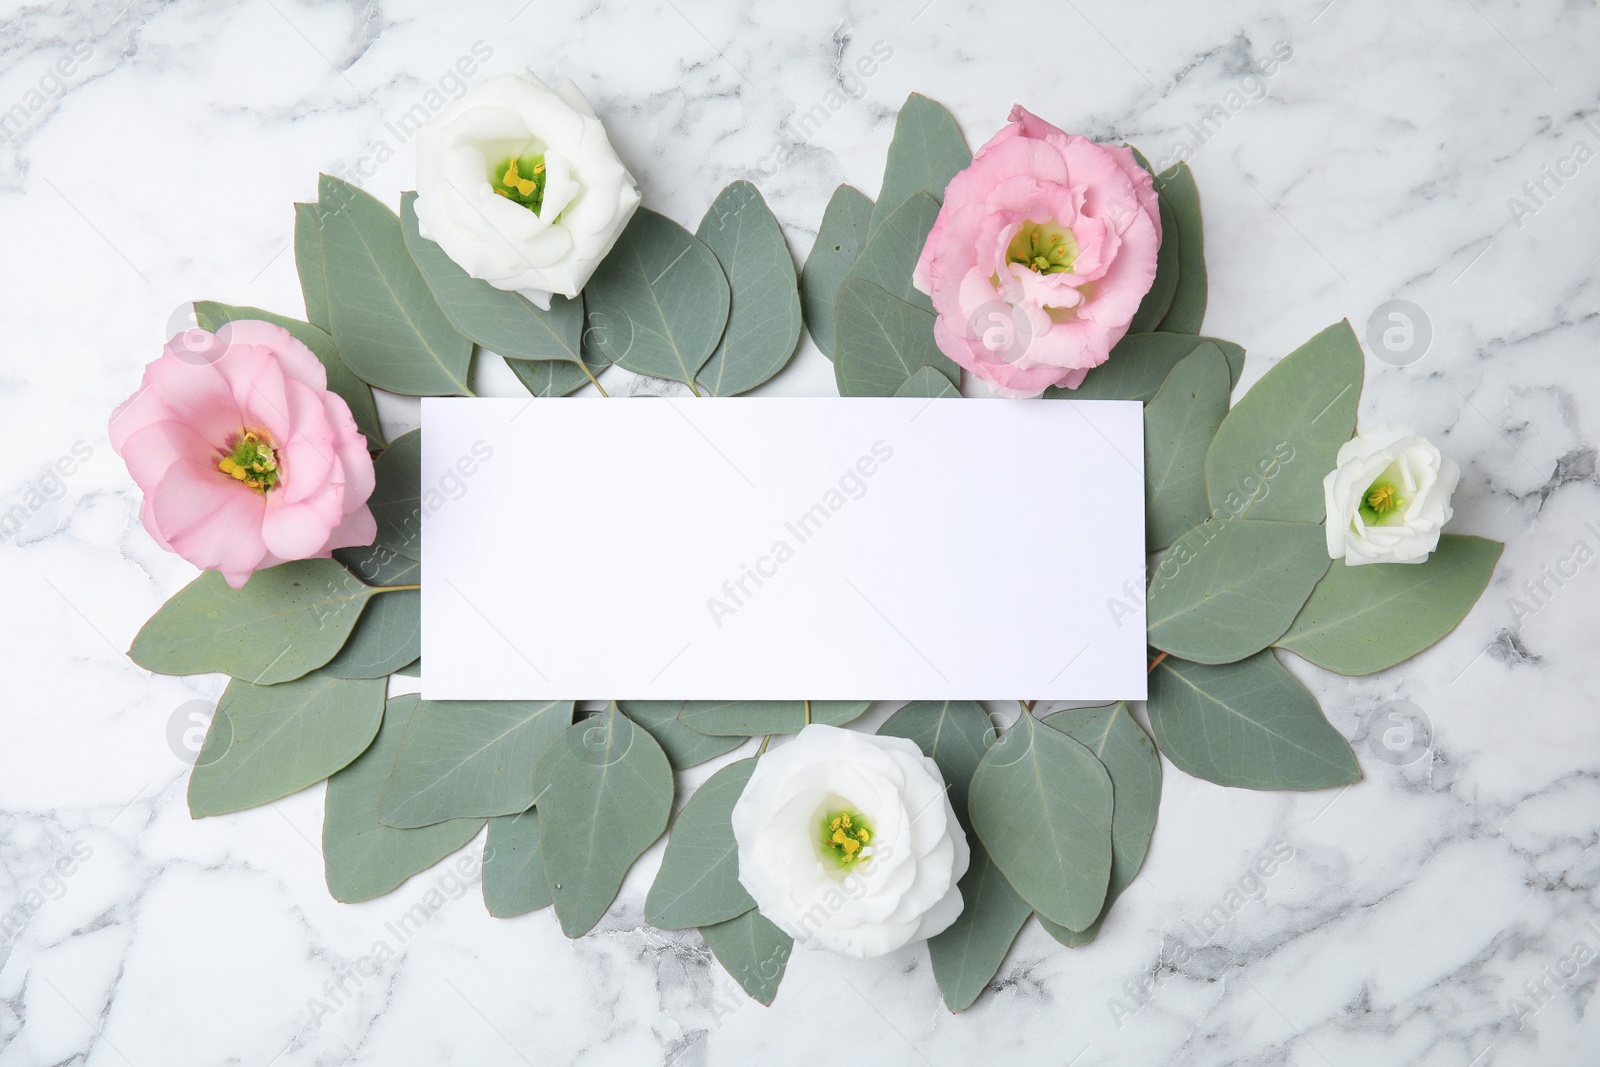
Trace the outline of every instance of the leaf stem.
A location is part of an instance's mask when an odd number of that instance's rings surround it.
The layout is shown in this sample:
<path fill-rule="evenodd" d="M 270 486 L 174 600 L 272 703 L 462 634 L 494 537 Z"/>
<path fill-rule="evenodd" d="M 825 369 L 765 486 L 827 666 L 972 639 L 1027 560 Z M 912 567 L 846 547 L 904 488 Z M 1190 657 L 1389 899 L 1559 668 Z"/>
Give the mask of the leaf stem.
<path fill-rule="evenodd" d="M 597 378 L 580 356 L 578 364 L 602 397 L 609 397 L 609 395 L 600 383 Z"/>
<path fill-rule="evenodd" d="M 809 725 L 812 723 L 811 706 L 811 702 L 808 700 L 803 701 L 804 713 L 804 725 Z"/>
<path fill-rule="evenodd" d="M 756 757 L 759 757 L 764 754 L 767 749 L 770 742 L 771 734 L 764 736 L 762 742 L 757 751 Z"/>
<path fill-rule="evenodd" d="M 373 593 L 382 593 L 395 591 L 420 590 L 420 584 L 401 584 L 403 585 L 384 586 L 376 587 Z"/>
<path fill-rule="evenodd" d="M 1156 667 L 1168 656 L 1168 652 L 1162 651 L 1150 662 L 1147 673 L 1153 672 Z"/>

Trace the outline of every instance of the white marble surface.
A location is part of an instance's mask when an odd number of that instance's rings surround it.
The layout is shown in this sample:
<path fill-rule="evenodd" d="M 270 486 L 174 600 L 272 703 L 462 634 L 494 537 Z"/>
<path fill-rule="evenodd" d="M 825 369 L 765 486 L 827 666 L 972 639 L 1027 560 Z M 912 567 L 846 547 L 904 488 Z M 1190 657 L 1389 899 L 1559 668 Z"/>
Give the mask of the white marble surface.
<path fill-rule="evenodd" d="M 0 749 L 0 914 L 25 913 L 0 945 L 0 1067 L 29 1064 L 808 1064 L 852 1057 L 880 1064 L 1589 1064 L 1600 1060 L 1599 676 L 1594 646 L 1600 515 L 1593 423 L 1600 414 L 1595 236 L 1600 233 L 1600 14 L 1591 3 L 1496 0 L 1242 0 L 1206 5 L 903 0 L 891 3 L 490 3 L 90 0 L 70 5 L 8 5 L 0 35 L 0 108 L 10 108 L 0 149 L 0 501 L 29 515 L 0 551 L 5 694 Z M 1247 382 L 1320 327 L 1401 297 L 1425 309 L 1433 344 L 1410 366 L 1370 359 L 1362 417 L 1411 419 L 1464 467 L 1454 528 L 1509 542 L 1489 594 L 1455 634 L 1415 661 L 1374 677 L 1347 680 L 1294 664 L 1362 754 L 1366 780 L 1342 793 L 1256 794 L 1198 783 L 1171 768 L 1150 861 L 1095 945 L 1067 952 L 1030 925 L 981 1004 L 959 1017 L 944 1011 L 920 950 L 865 963 L 798 954 L 773 1008 L 749 1004 L 691 935 L 665 934 L 640 925 L 649 856 L 596 934 L 571 944 L 547 914 L 491 921 L 471 886 L 403 942 L 386 927 L 446 880 L 440 867 L 374 903 L 343 907 L 326 896 L 318 850 L 322 789 L 240 816 L 190 821 L 169 726 L 221 689 L 217 680 L 150 677 L 120 654 L 142 621 L 193 573 L 141 531 L 135 490 L 105 441 L 104 420 L 195 296 L 300 312 L 289 240 L 292 200 L 312 198 L 318 170 L 354 175 L 392 204 L 411 181 L 410 149 L 393 129 L 481 40 L 493 53 L 474 78 L 526 64 L 548 77 L 568 73 L 590 94 L 653 206 L 692 226 L 727 180 L 757 180 L 802 255 L 834 184 L 876 190 L 896 106 L 914 88 L 945 102 L 979 144 L 1017 100 L 1071 130 L 1132 140 L 1160 163 L 1186 140 L 1205 201 L 1212 290 L 1207 330 L 1248 346 Z M 1378 757 L 1392 699 L 1423 709 L 1433 732 L 1405 766 Z M 795 136 L 785 125 L 842 87 L 836 110 L 786 166 L 759 165 Z M 809 347 L 772 390 L 820 395 L 832 388 L 829 365 Z M 839 73 L 881 40 L 894 54 L 870 80 L 842 83 Z M 349 968 L 383 941 L 395 957 L 367 978 Z M 44 471 L 76 446 L 90 457 L 58 484 Z M 1276 847 L 1293 856 L 1258 885 L 1249 867 Z M 1269 79 L 1250 73 L 1282 41 L 1293 54 Z"/>

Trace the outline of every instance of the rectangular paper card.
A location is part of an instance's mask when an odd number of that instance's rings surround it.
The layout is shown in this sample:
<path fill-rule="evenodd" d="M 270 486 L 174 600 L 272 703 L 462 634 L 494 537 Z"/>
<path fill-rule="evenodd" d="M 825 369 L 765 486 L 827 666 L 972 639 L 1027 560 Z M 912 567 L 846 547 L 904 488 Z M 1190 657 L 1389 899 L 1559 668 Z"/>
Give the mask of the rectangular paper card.
<path fill-rule="evenodd" d="M 1143 699 L 1146 694 L 1142 407 L 1140 403 L 903 398 L 422 399 L 423 693 L 428 699 L 725 700 L 788 699 Z"/>

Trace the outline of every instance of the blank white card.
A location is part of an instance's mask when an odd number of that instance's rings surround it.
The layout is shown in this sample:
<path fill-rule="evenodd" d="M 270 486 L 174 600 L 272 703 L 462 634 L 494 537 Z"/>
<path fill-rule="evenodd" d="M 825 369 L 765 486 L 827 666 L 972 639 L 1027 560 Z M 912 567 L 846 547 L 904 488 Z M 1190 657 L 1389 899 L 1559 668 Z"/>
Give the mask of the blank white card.
<path fill-rule="evenodd" d="M 422 399 L 423 695 L 430 699 L 1006 699 L 1117 700 L 1146 696 L 1142 407 L 1139 403 L 906 398 Z"/>

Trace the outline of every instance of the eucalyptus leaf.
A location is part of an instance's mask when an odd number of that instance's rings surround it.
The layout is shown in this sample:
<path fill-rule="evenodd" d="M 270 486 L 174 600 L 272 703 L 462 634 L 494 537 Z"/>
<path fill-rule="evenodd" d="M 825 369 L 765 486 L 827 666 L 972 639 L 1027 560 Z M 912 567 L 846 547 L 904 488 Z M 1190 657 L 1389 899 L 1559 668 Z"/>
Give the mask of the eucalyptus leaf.
<path fill-rule="evenodd" d="M 378 801 L 418 700 L 417 696 L 401 696 L 389 701 L 376 740 L 362 755 L 328 780 L 322 840 L 326 880 L 332 897 L 343 902 L 357 902 L 383 895 L 467 844 L 484 827 L 485 819 L 459 819 L 410 830 L 386 826 L 377 821 Z"/>
<path fill-rule="evenodd" d="M 419 656 L 419 658 L 399 669 L 394 673 L 397 675 L 412 677 L 421 677 L 421 661 Z"/>
<path fill-rule="evenodd" d="M 1177 289 L 1180 270 L 1180 236 L 1175 215 L 1170 204 L 1158 196 L 1159 219 L 1161 227 L 1161 241 L 1158 252 L 1157 269 L 1151 287 L 1142 300 L 1129 326 L 1129 335 L 1155 331 L 1170 308 Z M 1135 150 L 1135 155 L 1146 170 L 1151 170 L 1145 158 Z"/>
<path fill-rule="evenodd" d="M 399 219 L 381 202 L 351 184 L 323 174 L 319 183 L 319 218 L 331 312 L 331 333 L 348 367 L 368 383 L 392 392 L 411 395 L 472 395 L 467 383 L 472 343 L 451 326 L 407 250 Z"/>
<path fill-rule="evenodd" d="M 548 701 L 421 701 L 412 714 L 409 726 L 380 800 L 378 820 L 395 827 L 416 827 L 462 817 L 508 815 L 524 811 L 534 803 L 533 769 L 554 738 L 572 724 L 573 702 Z"/>
<path fill-rule="evenodd" d="M 1114 347 L 1106 363 L 1090 371 L 1078 388 L 1070 390 L 1051 387 L 1043 394 L 1046 399 L 1116 400 L 1137 400 L 1147 403 L 1153 399 L 1174 367 L 1203 343 L 1211 343 L 1220 349 L 1228 362 L 1230 389 L 1237 384 L 1244 365 L 1244 348 L 1231 342 L 1188 334 L 1162 333 L 1129 334 Z"/>
<path fill-rule="evenodd" d="M 321 669 L 323 673 L 339 678 L 383 678 L 418 659 L 421 648 L 421 590 L 394 590 L 373 598 L 358 620 L 352 634 L 338 654 Z"/>
<path fill-rule="evenodd" d="M 482 889 L 486 910 L 495 917 L 508 918 L 543 908 L 551 904 L 552 898 L 544 870 L 540 846 L 539 816 L 536 807 L 523 812 L 489 819 L 482 871 Z"/>
<path fill-rule="evenodd" d="M 270 323 L 286 330 L 312 352 L 325 369 L 328 388 L 344 400 L 370 448 L 383 448 L 384 439 L 371 388 L 348 368 L 340 356 L 331 336 L 317 326 L 253 307 L 238 307 L 210 301 L 197 301 L 194 305 L 198 325 L 215 334 L 223 323 L 241 320 L 256 320 Z"/>
<path fill-rule="evenodd" d="M 1147 608 L 1148 641 L 1152 646 L 1187 660 L 1212 664 L 1238 661 L 1267 647 L 1286 631 L 1329 566 L 1323 527 L 1311 524 L 1230 519 L 1211 520 L 1181 536 L 1164 557 L 1149 588 Z"/>
<path fill-rule="evenodd" d="M 840 185 L 834 192 L 825 210 L 816 239 L 801 271 L 799 284 L 805 324 L 818 348 L 831 360 L 834 356 L 835 307 L 839 286 L 865 243 L 873 206 L 872 200 L 849 185 Z"/>
<path fill-rule="evenodd" d="M 918 370 L 896 391 L 895 395 L 901 397 L 944 398 L 958 398 L 962 395 L 946 376 L 932 367 L 926 366 Z"/>
<path fill-rule="evenodd" d="M 375 487 L 368 503 L 377 525 L 376 544 L 408 558 L 420 561 L 421 539 L 421 428 L 397 437 L 375 461 Z"/>
<path fill-rule="evenodd" d="M 906 704 L 879 727 L 878 734 L 909 738 L 938 765 L 947 787 L 952 808 L 965 823 L 968 817 L 967 799 L 969 784 L 986 750 L 995 740 L 995 730 L 991 720 L 980 704 L 973 701 L 919 701 Z"/>
<path fill-rule="evenodd" d="M 507 366 L 531 394 L 540 397 L 559 397 L 568 395 L 591 383 L 608 364 L 598 346 L 584 345 L 583 350 L 585 364 L 589 369 L 589 374 L 577 363 L 560 360 L 529 360 L 513 359 L 505 361 Z"/>
<path fill-rule="evenodd" d="M 696 790 L 672 824 L 661 867 L 645 901 L 645 918 L 661 929 L 682 929 L 712 925 L 737 917 L 756 905 L 739 881 L 739 858 L 731 824 L 732 811 L 756 767 L 757 759 L 748 757 L 721 769 Z"/>
<path fill-rule="evenodd" d="M 1112 865 L 1105 903 L 1099 917 L 1084 931 L 1076 932 L 1042 919 L 1045 929 L 1060 942 L 1073 948 L 1088 943 L 1097 935 L 1116 899 L 1134 880 L 1146 856 L 1158 814 L 1162 782 L 1161 764 L 1153 743 L 1128 712 L 1125 701 L 1110 706 L 1074 709 L 1055 713 L 1041 720 L 1044 724 L 1067 734 L 1088 748 L 1105 767 L 1112 780 L 1114 803 L 1111 833 Z"/>
<path fill-rule="evenodd" d="M 895 296 L 931 314 L 933 309 L 930 297 L 917 289 L 913 283 L 913 274 L 928 236 L 939 214 L 940 204 L 934 195 L 917 191 L 891 212 L 875 227 L 843 281 L 861 280 L 874 283 Z"/>
<path fill-rule="evenodd" d="M 1096 920 L 1105 901 L 1112 861 L 1113 790 L 1108 772 L 1089 750 L 1063 733 L 1038 725 L 1030 714 L 1025 714 L 987 750 L 971 782 L 968 807 L 974 831 L 1013 888 L 1041 916 L 1074 930 L 1083 930 Z"/>
<path fill-rule="evenodd" d="M 729 284 L 713 251 L 675 222 L 646 208 L 639 208 L 585 289 L 592 336 L 612 362 L 636 373 L 691 383 L 717 346 L 728 320 L 730 301 Z"/>
<path fill-rule="evenodd" d="M 1313 696 L 1277 662 L 1270 649 L 1238 663 L 1210 667 L 1167 657 L 1151 672 L 1147 709 L 1160 751 L 1185 773 L 1219 784 L 1255 789 L 1313 790 L 1348 784 L 1362 777 L 1354 755 L 1344 737 L 1327 721 Z"/>
<path fill-rule="evenodd" d="M 679 701 L 618 701 L 618 707 L 636 725 L 648 731 L 660 745 L 675 769 L 682 770 L 702 763 L 740 747 L 747 739 L 746 735 L 737 734 L 722 736 L 709 735 L 690 728 L 679 721 L 678 715 L 685 702 Z"/>
<path fill-rule="evenodd" d="M 1324 476 L 1335 468 L 1337 451 L 1353 434 L 1365 360 L 1360 345 L 1346 320 L 1327 328 L 1273 366 L 1234 406 L 1219 428 L 1206 458 L 1207 489 L 1213 515 L 1317 523 L 1325 519 Z"/>
<path fill-rule="evenodd" d="M 770 1005 L 775 996 L 793 947 L 793 939 L 753 908 L 740 916 L 717 924 L 700 928 L 701 933 L 719 962 L 749 996 L 765 1005 Z"/>
<path fill-rule="evenodd" d="M 695 234 L 715 254 L 730 284 L 730 303 L 726 329 L 714 353 L 698 374 L 699 385 L 711 396 L 729 396 L 748 391 L 770 379 L 789 362 L 799 342 L 802 318 L 796 271 L 781 228 L 756 186 L 742 179 L 727 186 L 708 209 Z"/>
<path fill-rule="evenodd" d="M 317 672 L 296 680 L 264 687 L 236 680 L 229 683 L 214 714 L 188 783 L 188 805 L 194 818 L 242 810 L 290 795 L 330 776 L 358 757 L 371 743 L 382 719 L 385 687 L 383 680 L 360 681 L 339 679 Z"/>
<path fill-rule="evenodd" d="M 1156 329 L 1164 332 L 1198 334 L 1203 324 L 1208 298 L 1208 284 L 1204 253 L 1203 229 L 1198 191 L 1187 163 L 1181 162 L 1156 176 L 1155 183 L 1159 197 L 1171 208 L 1177 236 L 1179 268 L 1176 286 L 1168 309 Z"/>
<path fill-rule="evenodd" d="M 1019 931 L 1033 910 L 995 866 L 980 842 L 972 840 L 970 867 L 959 883 L 964 908 L 951 926 L 929 939 L 927 945 L 934 976 L 948 1010 L 958 1013 L 971 1005 L 997 973 Z"/>
<path fill-rule="evenodd" d="M 797 733 L 810 722 L 832 725 L 843 725 L 859 717 L 870 706 L 870 701 L 692 701 L 683 703 L 678 713 L 679 723 L 699 733 L 717 736 L 737 735 L 741 737 Z"/>
<path fill-rule="evenodd" d="M 920 94 L 912 92 L 898 113 L 894 134 L 888 151 L 881 191 L 871 217 L 871 228 L 876 230 L 899 205 L 918 192 L 926 192 L 942 202 L 945 189 L 952 178 L 971 163 L 971 153 L 953 117 L 943 106 Z"/>
<path fill-rule="evenodd" d="M 1204 466 L 1206 451 L 1229 406 L 1230 379 L 1226 360 L 1217 346 L 1206 341 L 1179 363 L 1145 411 L 1146 544 L 1149 552 L 1166 548 L 1186 531 L 1204 522 L 1209 512 Z"/>
<path fill-rule="evenodd" d="M 1487 586 L 1504 545 L 1483 538 L 1445 534 L 1428 560 L 1415 564 L 1372 564 L 1352 566 L 1336 560 L 1277 644 L 1322 668 L 1346 675 L 1368 675 L 1406 661 L 1450 633 L 1469 612 Z"/>
<path fill-rule="evenodd" d="M 421 236 L 415 208 L 416 192 L 403 192 L 400 217 L 405 246 L 433 297 L 456 331 L 470 340 L 510 360 L 560 360 L 575 363 L 579 360 L 584 318 L 582 299 L 552 295 L 550 309 L 545 312 L 517 292 L 499 289 L 485 281 L 474 278 L 452 260 L 437 243 Z"/>
<path fill-rule="evenodd" d="M 293 245 L 298 276 L 301 284 L 308 323 L 331 335 L 331 309 L 325 267 L 317 203 L 296 203 Z"/>
<path fill-rule="evenodd" d="M 629 867 L 665 830 L 672 805 L 674 784 L 671 767 L 664 753 L 648 732 L 634 725 L 613 705 L 603 713 L 571 725 L 552 742 L 534 770 L 533 782 L 541 817 L 541 851 L 559 922 L 569 938 L 583 935 L 599 921 L 615 896 Z"/>
<path fill-rule="evenodd" d="M 416 560 L 402 555 L 381 545 L 373 545 L 351 548 L 333 549 L 333 558 L 342 564 L 366 584 L 379 587 L 419 584 L 420 580 L 421 564 Z"/>
<path fill-rule="evenodd" d="M 241 590 L 231 589 L 218 571 L 206 571 L 167 601 L 139 630 L 128 653 L 137 665 L 156 673 L 182 675 L 218 672 L 262 686 L 296 679 L 329 662 L 345 643 L 374 590 L 333 560 L 313 559 L 291 562 L 255 572 Z"/>
<path fill-rule="evenodd" d="M 848 279 L 840 287 L 836 312 L 835 374 L 840 396 L 893 396 L 920 368 L 931 367 L 955 385 L 959 385 L 959 369 L 938 348 L 933 335 L 934 315 L 899 299 L 872 282 Z"/>

